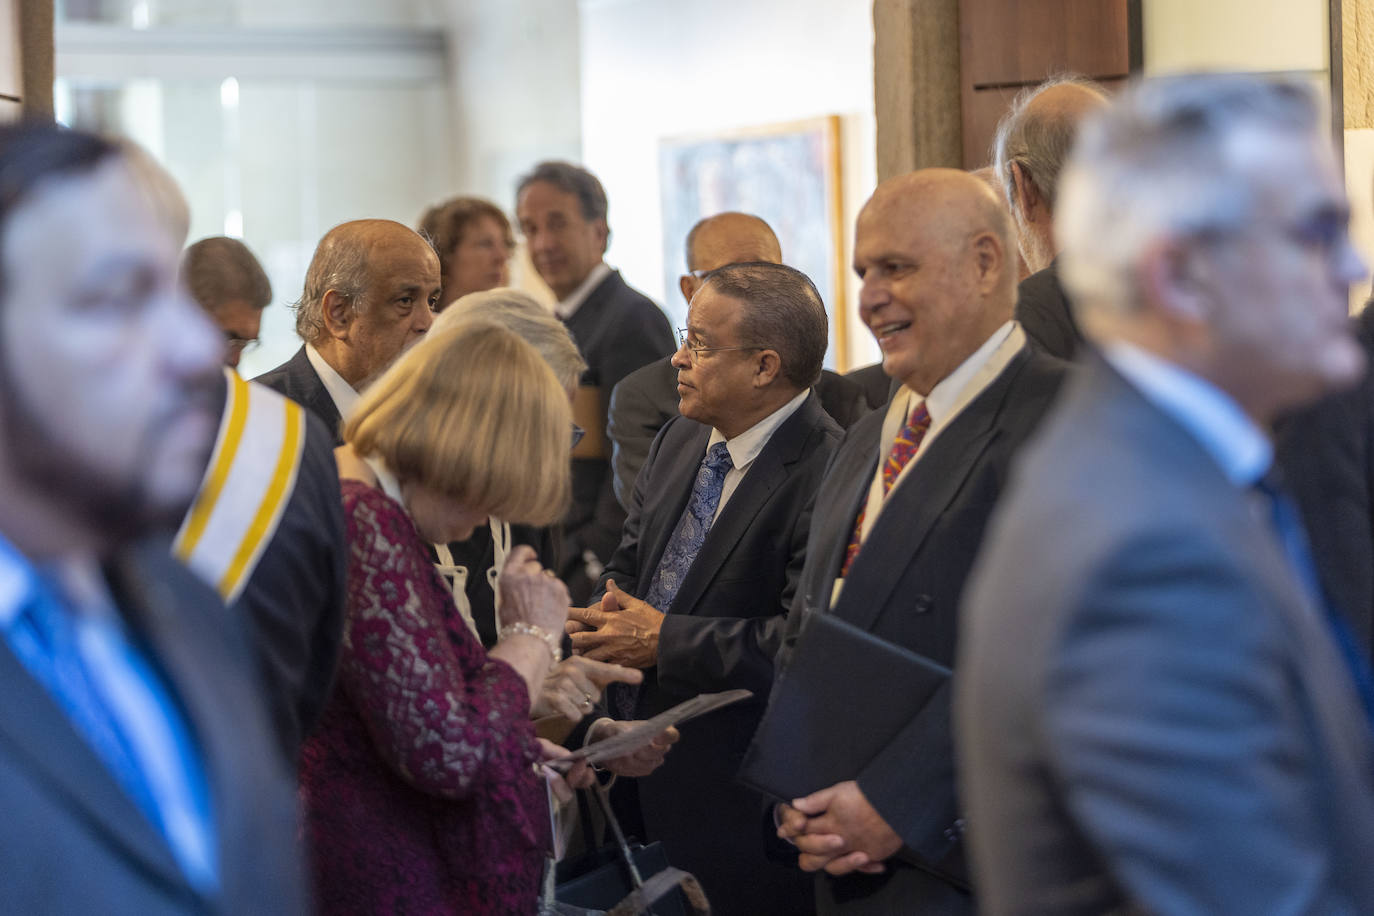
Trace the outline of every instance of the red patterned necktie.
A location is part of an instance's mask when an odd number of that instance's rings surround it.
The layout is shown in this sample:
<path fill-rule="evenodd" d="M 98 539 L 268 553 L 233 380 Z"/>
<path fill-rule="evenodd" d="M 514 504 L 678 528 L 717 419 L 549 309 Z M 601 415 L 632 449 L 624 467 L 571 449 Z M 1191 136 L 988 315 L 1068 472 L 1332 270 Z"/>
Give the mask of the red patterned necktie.
<path fill-rule="evenodd" d="M 885 499 L 903 469 L 917 452 L 930 426 L 931 419 L 923 399 L 911 413 L 906 423 L 898 434 L 882 469 L 883 495 Z M 861 546 L 863 528 L 867 505 L 866 499 L 859 512 L 841 570 L 841 578 L 846 576 Z"/>

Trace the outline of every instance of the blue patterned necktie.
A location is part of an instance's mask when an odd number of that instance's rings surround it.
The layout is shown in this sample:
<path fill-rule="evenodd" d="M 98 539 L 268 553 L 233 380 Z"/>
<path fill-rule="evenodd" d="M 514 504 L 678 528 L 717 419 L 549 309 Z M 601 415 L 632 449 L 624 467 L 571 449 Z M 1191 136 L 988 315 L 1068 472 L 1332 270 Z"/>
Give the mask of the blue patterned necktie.
<path fill-rule="evenodd" d="M 726 443 L 722 441 L 711 447 L 704 459 L 696 476 L 690 498 L 665 548 L 644 600 L 652 606 L 666 613 L 675 598 L 683 580 L 698 554 L 713 523 L 722 493 L 726 474 L 733 466 Z"/>
<path fill-rule="evenodd" d="M 689 500 L 667 544 L 644 597 L 646 603 L 667 614 L 688 571 L 698 555 L 711 528 L 720 502 L 726 475 L 733 465 L 726 443 L 721 441 L 709 449 L 697 473 Z M 633 719 L 638 689 L 629 685 L 613 684 L 608 687 L 611 709 L 622 719 Z"/>
<path fill-rule="evenodd" d="M 1272 469 L 1254 486 L 1269 503 L 1272 525 L 1289 560 L 1305 590 L 1322 611 L 1337 647 L 1350 672 L 1370 723 L 1374 728 L 1374 680 L 1369 665 L 1340 611 L 1327 601 L 1297 508 L 1285 492 L 1277 469 Z"/>

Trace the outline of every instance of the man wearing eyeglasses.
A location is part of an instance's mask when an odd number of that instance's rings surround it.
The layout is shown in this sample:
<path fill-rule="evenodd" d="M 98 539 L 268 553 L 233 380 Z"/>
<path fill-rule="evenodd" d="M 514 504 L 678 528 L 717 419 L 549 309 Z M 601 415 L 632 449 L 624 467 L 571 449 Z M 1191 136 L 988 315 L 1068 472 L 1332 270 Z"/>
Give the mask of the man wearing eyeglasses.
<path fill-rule="evenodd" d="M 611 439 L 615 494 L 622 506 L 628 506 L 636 478 L 658 430 L 678 412 L 677 375 L 668 359 L 655 361 L 627 375 L 611 392 L 607 432 Z M 686 264 L 689 270 L 679 278 L 679 289 L 688 306 L 709 272 L 729 264 L 753 261 L 783 264 L 782 253 L 778 238 L 765 220 L 751 214 L 729 211 L 702 218 L 688 233 L 686 241 Z M 861 385 L 824 368 L 814 387 L 825 410 L 842 428 L 847 428 L 870 409 Z"/>
<path fill-rule="evenodd" d="M 682 727 L 682 740 L 658 771 L 636 781 L 646 832 L 667 845 L 674 863 L 701 878 L 715 912 L 726 914 L 787 914 L 810 911 L 807 883 L 794 870 L 766 861 L 758 831 L 757 797 L 734 783 L 738 762 L 761 713 L 772 678 L 772 661 L 802 565 L 812 499 L 841 433 L 812 391 L 827 344 L 827 320 L 819 294 L 805 274 L 781 265 L 750 261 L 710 272 L 694 298 L 674 357 L 681 413 L 662 428 L 636 481 L 622 539 L 601 580 L 599 604 L 569 614 L 589 630 L 573 634 L 574 649 L 590 658 L 644 669 L 640 690 L 611 695 L 611 707 L 619 719 L 646 718 L 698 693 L 747 687 L 755 698 Z"/>
<path fill-rule="evenodd" d="M 222 430 L 207 466 L 202 486 L 174 542 L 174 555 L 217 591 L 228 607 L 251 622 L 254 648 L 279 747 L 288 764 L 294 767 L 299 747 L 323 709 L 341 640 L 345 582 L 344 526 L 332 449 L 335 434 L 324 421 L 265 385 L 244 381 L 237 373 L 240 356 L 256 345 L 263 311 L 272 299 L 270 280 L 253 254 L 240 240 L 211 236 L 189 246 L 182 255 L 178 274 L 193 298 L 225 334 L 225 370 L 218 392 Z"/>
<path fill-rule="evenodd" d="M 254 348 L 258 343 L 263 311 L 271 301 L 272 291 L 269 279 L 258 261 L 246 245 L 235 239 L 221 236 L 202 239 L 188 247 L 182 257 L 180 273 L 193 298 L 223 331 L 226 338 L 225 365 L 237 368 L 242 354 Z"/>
<path fill-rule="evenodd" d="M 1324 107 L 1305 83 L 1230 74 L 1186 74 L 1140 82 L 1082 130 L 1064 175 L 1056 227 L 1063 249 L 1063 277 L 1092 348 L 1024 458 L 989 537 L 964 606 L 956 723 L 982 912 L 989 914 L 1186 913 L 1374 913 L 1374 730 L 1374 689 L 1366 660 L 1322 586 L 1301 521 L 1275 470 L 1269 428 L 1277 415 L 1358 380 L 1365 361 L 1347 320 L 1347 288 L 1366 273 L 1348 233 L 1349 206 Z"/>

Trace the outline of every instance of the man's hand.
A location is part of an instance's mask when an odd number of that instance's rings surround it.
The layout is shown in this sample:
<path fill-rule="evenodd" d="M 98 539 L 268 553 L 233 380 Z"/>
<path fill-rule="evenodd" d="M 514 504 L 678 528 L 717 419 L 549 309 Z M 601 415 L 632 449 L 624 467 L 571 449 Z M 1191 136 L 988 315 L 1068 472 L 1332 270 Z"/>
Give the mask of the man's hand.
<path fill-rule="evenodd" d="M 659 636 L 664 614 L 646 603 L 623 592 L 610 580 L 600 608 L 570 608 L 569 616 L 595 629 L 591 632 L 575 632 L 571 636 L 575 652 L 588 658 L 642 669 L 654 666 L 657 662 Z M 608 603 L 615 606 L 615 610 L 607 611 Z"/>
<path fill-rule="evenodd" d="M 881 863 L 901 849 L 902 840 L 870 804 L 855 781 L 846 781 L 796 800 L 790 805 L 780 805 L 778 836 L 795 844 L 800 852 L 799 865 L 806 871 L 824 870 L 833 875 L 842 875 L 854 871 L 877 874 L 885 869 Z"/>
<path fill-rule="evenodd" d="M 680 737 L 678 730 L 673 726 L 656 736 L 646 747 L 603 763 L 604 768 L 619 776 L 630 777 L 639 777 L 647 775 L 661 765 L 671 747 Z M 624 721 L 604 720 L 599 723 L 590 743 L 611 737 L 639 724 L 639 721 Z"/>
<path fill-rule="evenodd" d="M 575 723 L 591 712 L 607 684 L 614 682 L 638 684 L 644 677 L 640 670 L 602 662 L 579 656 L 571 656 L 552 668 L 546 677 L 531 713 L 531 718 L 539 719 L 556 715 Z"/>
<path fill-rule="evenodd" d="M 570 636 L 575 633 L 588 631 L 592 628 L 580 620 L 589 612 L 600 611 L 610 613 L 620 610 L 616 598 L 616 594 L 624 594 L 616 590 L 608 590 L 598 604 L 593 604 L 586 608 L 570 607 L 568 619 L 565 624 L 565 632 Z M 613 580 L 609 580 L 609 584 L 614 585 Z"/>

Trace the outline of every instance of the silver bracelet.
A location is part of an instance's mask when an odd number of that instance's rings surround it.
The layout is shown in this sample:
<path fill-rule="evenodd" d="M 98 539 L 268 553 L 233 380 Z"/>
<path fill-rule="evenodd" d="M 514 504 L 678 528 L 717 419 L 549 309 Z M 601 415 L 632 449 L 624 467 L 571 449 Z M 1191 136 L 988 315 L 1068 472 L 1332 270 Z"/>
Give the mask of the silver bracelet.
<path fill-rule="evenodd" d="M 512 635 L 522 635 L 535 637 L 543 641 L 549 650 L 553 665 L 557 665 L 562 659 L 561 639 L 555 634 L 550 632 L 539 626 L 523 622 L 515 622 L 500 627 L 498 631 L 498 639 L 504 639 Z"/>

